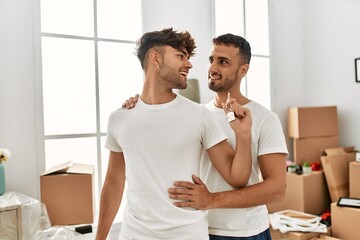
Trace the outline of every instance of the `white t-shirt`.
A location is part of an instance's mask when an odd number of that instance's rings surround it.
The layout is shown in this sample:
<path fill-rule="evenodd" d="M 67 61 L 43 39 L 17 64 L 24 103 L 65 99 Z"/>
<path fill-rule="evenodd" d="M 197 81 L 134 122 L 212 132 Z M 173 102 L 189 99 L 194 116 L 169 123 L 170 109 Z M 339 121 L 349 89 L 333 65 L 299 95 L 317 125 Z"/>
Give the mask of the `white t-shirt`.
<path fill-rule="evenodd" d="M 279 119 L 277 115 L 259 104 L 252 101 L 245 105 L 251 112 L 252 118 L 252 140 L 251 144 L 252 162 L 252 168 L 250 177 L 247 185 L 252 185 L 261 182 L 262 178 L 257 158 L 257 156 L 272 153 L 288 153 L 282 127 Z M 255 207 L 231 209 L 217 209 L 209 210 L 208 217 L 210 234 L 225 236 L 246 237 L 256 235 L 266 230 L 269 226 L 267 209 L 265 205 Z M 204 151 L 201 162 L 202 172 L 201 177 L 205 182 L 211 192 L 216 192 L 229 190 L 233 189 L 221 176 L 212 165 L 208 158 L 207 152 Z M 234 148 L 236 140 L 234 132 L 228 123 L 225 115 L 223 109 L 216 107 L 213 101 L 205 105 L 216 117 L 228 137 L 228 141 Z"/>
<path fill-rule="evenodd" d="M 200 174 L 200 160 L 203 149 L 207 149 L 226 139 L 226 136 L 210 111 L 204 107 L 178 95 L 174 100 L 166 104 L 154 105 L 148 105 L 140 100 L 132 110 L 118 109 L 110 115 L 108 127 L 108 134 L 105 148 L 115 152 L 123 152 L 126 165 L 127 193 L 126 192 L 127 202 L 119 239 L 132 239 L 149 240 L 153 239 L 180 240 L 208 240 L 208 226 L 205 211 L 180 208 L 173 205 L 173 201 L 168 196 L 168 188 L 172 187 L 175 180 L 181 180 L 192 181 L 191 174 Z"/>

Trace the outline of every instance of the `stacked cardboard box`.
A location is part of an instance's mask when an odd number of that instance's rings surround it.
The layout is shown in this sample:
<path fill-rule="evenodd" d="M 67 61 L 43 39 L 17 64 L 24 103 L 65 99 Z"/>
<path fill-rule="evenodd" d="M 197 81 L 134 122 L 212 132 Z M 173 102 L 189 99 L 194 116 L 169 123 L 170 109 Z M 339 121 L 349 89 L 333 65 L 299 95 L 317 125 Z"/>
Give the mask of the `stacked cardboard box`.
<path fill-rule="evenodd" d="M 351 240 L 360 239 L 359 223 L 360 215 L 360 210 L 359 208 L 347 207 L 343 207 L 337 206 L 337 202 L 336 204 L 335 202 L 331 204 L 332 224 L 332 236 L 339 238 L 343 240 Z"/>
<path fill-rule="evenodd" d="M 320 162 L 321 153 L 324 149 L 338 147 L 338 129 L 337 106 L 321 106 L 319 107 L 292 107 L 288 109 L 288 133 L 289 137 L 293 138 L 294 162 L 301 165 L 305 162 Z"/>
<path fill-rule="evenodd" d="M 319 215 L 325 210 L 330 208 L 330 201 L 329 194 L 326 183 L 323 171 L 314 171 L 313 173 L 307 174 L 298 175 L 293 173 L 287 173 L 287 188 L 284 199 L 282 201 L 270 204 L 267 205 L 269 212 L 277 212 L 283 210 L 290 209 L 303 212 L 312 214 Z"/>

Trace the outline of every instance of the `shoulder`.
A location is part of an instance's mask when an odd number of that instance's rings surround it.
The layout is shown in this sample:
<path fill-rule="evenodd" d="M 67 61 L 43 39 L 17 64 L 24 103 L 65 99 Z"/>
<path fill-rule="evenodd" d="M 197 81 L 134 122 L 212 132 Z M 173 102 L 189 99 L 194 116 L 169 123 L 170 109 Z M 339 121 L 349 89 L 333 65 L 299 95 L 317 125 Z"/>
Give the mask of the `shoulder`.
<path fill-rule="evenodd" d="M 245 105 L 251 112 L 251 113 L 254 118 L 259 120 L 262 121 L 270 119 L 278 119 L 278 115 L 274 112 L 270 110 L 262 105 L 254 101 L 251 101 L 251 102 Z"/>
<path fill-rule="evenodd" d="M 125 117 L 129 113 L 135 109 L 129 109 L 131 110 L 124 108 L 120 108 L 113 110 L 109 115 L 109 119 L 110 123 L 112 121 L 116 121 Z"/>

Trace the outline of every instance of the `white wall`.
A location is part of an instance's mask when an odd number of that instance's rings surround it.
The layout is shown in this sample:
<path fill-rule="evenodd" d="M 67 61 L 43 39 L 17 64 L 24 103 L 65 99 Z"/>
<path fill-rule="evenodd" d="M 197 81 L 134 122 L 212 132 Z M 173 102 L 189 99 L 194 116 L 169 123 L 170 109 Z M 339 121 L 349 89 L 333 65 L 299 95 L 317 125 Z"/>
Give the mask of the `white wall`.
<path fill-rule="evenodd" d="M 274 111 L 278 113 L 286 132 L 286 111 L 289 106 L 306 105 L 324 105 L 335 104 L 339 106 L 340 129 L 340 145 L 353 145 L 360 150 L 359 126 L 355 123 L 360 122 L 360 111 L 357 105 L 360 101 L 360 84 L 354 81 L 354 57 L 360 57 L 360 40 L 359 21 L 360 0 L 269 0 L 269 6 L 272 71 L 272 104 Z M 39 193 L 39 175 L 42 169 L 37 152 L 36 103 L 34 54 L 33 15 L 33 2 L 29 0 L 1 0 L 0 5 L 0 110 L 0 148 L 8 148 L 14 156 L 6 163 L 6 177 L 8 189 L 15 190 L 37 198 Z M 208 53 L 210 49 L 212 36 L 209 13 L 211 6 L 209 0 L 188 0 L 178 1 L 176 5 L 167 0 L 144 0 L 144 15 L 149 19 L 144 22 L 145 31 L 171 26 L 179 30 L 189 30 L 194 36 L 198 45 L 197 54 L 192 60 L 194 67 L 190 76 L 200 80 L 202 102 L 210 100 L 213 94 L 207 89 L 206 76 Z M 293 146 L 288 138 L 290 151 Z"/>
<path fill-rule="evenodd" d="M 280 115 L 285 131 L 287 126 L 286 111 L 288 106 L 314 106 L 337 105 L 339 121 L 339 145 L 344 146 L 353 146 L 360 151 L 360 128 L 357 123 L 360 119 L 360 109 L 357 105 L 360 101 L 360 83 L 355 83 L 354 59 L 360 56 L 360 24 L 360 1 L 356 0 L 269 0 L 270 18 L 272 73 L 272 83 L 273 109 Z M 292 139 L 288 139 L 288 147 L 292 155 Z"/>
<path fill-rule="evenodd" d="M 304 34 L 304 57 L 305 61 L 304 76 L 304 82 L 307 96 L 303 104 L 310 105 L 338 105 L 340 145 L 349 146 L 355 145 L 358 150 L 360 150 L 360 128 L 359 124 L 360 120 L 360 83 L 355 83 L 354 59 L 360 57 L 360 1 L 356 0 L 318 0 L 314 1 L 308 0 L 304 2 Z"/>
<path fill-rule="evenodd" d="M 5 163 L 7 188 L 13 190 L 26 194 L 32 197 L 38 197 L 38 178 L 37 146 L 35 100 L 34 55 L 33 20 L 32 1 L 28 0 L 2 0 L 0 3 L 0 30 L 1 34 L 0 41 L 0 148 L 6 148 L 10 150 L 12 155 L 9 161 Z"/>
<path fill-rule="evenodd" d="M 304 80 L 303 31 L 303 9 L 301 0 L 269 0 L 270 46 L 271 70 L 272 108 L 279 116 L 283 126 L 284 134 L 287 135 L 287 108 L 290 106 L 302 105 L 304 94 Z M 287 138 L 287 145 L 291 159 L 292 151 L 292 143 L 291 139 Z"/>

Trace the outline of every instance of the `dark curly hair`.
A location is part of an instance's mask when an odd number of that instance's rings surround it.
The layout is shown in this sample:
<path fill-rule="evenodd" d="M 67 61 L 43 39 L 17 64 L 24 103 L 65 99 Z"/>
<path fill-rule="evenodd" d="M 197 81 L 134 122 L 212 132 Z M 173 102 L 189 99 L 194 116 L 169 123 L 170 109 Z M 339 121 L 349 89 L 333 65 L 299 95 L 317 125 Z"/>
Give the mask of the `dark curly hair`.
<path fill-rule="evenodd" d="M 195 55 L 195 51 L 194 51 L 196 47 L 194 39 L 188 31 L 180 32 L 174 31 L 173 28 L 167 28 L 160 31 L 156 31 L 150 32 L 145 33 L 136 43 L 135 53 L 139 60 L 143 69 L 146 65 L 146 61 L 145 59 L 146 55 L 151 48 L 155 47 L 170 46 L 178 50 L 186 49 L 187 53 L 191 56 Z"/>
<path fill-rule="evenodd" d="M 232 45 L 237 48 L 239 48 L 239 54 L 241 58 L 245 61 L 245 63 L 249 64 L 251 59 L 251 49 L 250 45 L 247 41 L 247 40 L 240 36 L 235 35 L 228 33 L 227 34 L 221 35 L 214 38 L 213 39 L 213 44 L 216 45 L 224 44 L 227 45 Z"/>

